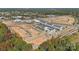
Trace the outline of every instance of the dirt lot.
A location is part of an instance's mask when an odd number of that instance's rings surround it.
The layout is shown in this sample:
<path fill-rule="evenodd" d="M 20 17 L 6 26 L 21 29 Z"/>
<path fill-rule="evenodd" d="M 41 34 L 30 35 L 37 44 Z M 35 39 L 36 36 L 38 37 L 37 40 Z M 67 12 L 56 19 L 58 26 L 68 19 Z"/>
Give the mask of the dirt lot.
<path fill-rule="evenodd" d="M 32 26 L 32 24 L 19 24 L 12 21 L 4 21 L 3 23 L 7 25 L 8 28 L 9 26 L 9 29 L 13 32 L 11 33 L 16 33 L 17 34 L 21 37 L 24 38 L 22 39 L 28 43 L 30 43 L 37 46 L 41 44 L 49 38 L 46 36 L 46 33 L 36 30 L 35 27 Z"/>
<path fill-rule="evenodd" d="M 26 31 L 28 31 L 32 36 L 39 35 L 41 33 L 39 31 L 35 30 L 31 24 L 23 24 L 19 25 L 19 26 Z"/>
<path fill-rule="evenodd" d="M 24 41 L 26 41 L 27 43 L 31 43 L 32 45 L 34 45 L 34 46 L 38 46 L 50 38 L 50 36 L 47 36 L 47 33 L 43 31 L 36 30 L 38 29 L 33 26 L 33 24 L 27 24 L 27 23 L 17 23 L 17 22 L 11 21 L 9 20 L 9 21 L 3 21 L 4 24 L 6 24 L 8 28 L 12 31 L 12 33 L 15 33 L 18 34 L 21 37 L 23 38 Z M 75 22 L 75 19 L 73 17 L 70 17 L 70 16 L 58 16 L 53 18 L 46 18 L 46 19 L 44 17 L 45 21 L 48 21 L 49 23 L 59 23 L 59 24 L 67 24 L 67 25 L 72 25 Z M 67 30 L 66 31 L 64 30 L 62 31 L 63 33 L 60 33 L 62 34 L 68 31 Z M 70 28 L 70 27 L 69 28 Z M 65 32 L 64 32 L 65 31 Z M 73 31 L 72 31 L 73 32 Z"/>
<path fill-rule="evenodd" d="M 70 16 L 54 16 L 56 17 L 47 18 L 43 18 L 44 20 L 49 22 L 50 23 L 64 24 L 71 25 L 75 23 L 75 21 L 74 17 Z"/>

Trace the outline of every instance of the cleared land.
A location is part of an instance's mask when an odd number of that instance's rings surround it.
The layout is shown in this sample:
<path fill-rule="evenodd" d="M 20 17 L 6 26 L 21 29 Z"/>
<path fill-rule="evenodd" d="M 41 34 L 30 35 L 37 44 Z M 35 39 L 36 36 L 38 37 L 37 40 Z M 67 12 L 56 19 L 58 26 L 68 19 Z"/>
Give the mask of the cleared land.
<path fill-rule="evenodd" d="M 16 23 L 13 21 L 4 21 L 3 23 L 7 25 L 7 27 L 12 31 L 10 32 L 15 33 L 19 36 L 23 38 L 22 39 L 28 43 L 30 43 L 34 46 L 38 46 L 44 42 L 49 38 L 46 34 L 46 32 L 40 31 L 36 29 L 36 28 L 31 25 L 33 24 L 22 24 Z"/>
<path fill-rule="evenodd" d="M 8 21 L 3 21 L 4 25 L 5 23 L 6 25 L 11 31 L 11 32 L 15 34 L 15 32 L 18 36 L 22 37 L 22 39 L 28 43 L 31 43 L 34 49 L 36 48 L 41 44 L 49 39 L 53 38 L 51 37 L 53 36 L 48 35 L 48 33 L 39 29 L 38 31 L 38 28 L 34 27 L 33 24 L 22 23 L 13 21 L 14 20 L 10 20 Z M 64 24 L 62 25 L 66 24 L 67 26 L 61 31 L 57 31 L 57 33 L 52 35 L 57 36 L 58 36 L 62 37 L 66 35 L 72 34 L 78 31 L 77 30 L 74 26 L 69 26 L 72 25 L 75 21 L 76 20 L 72 17 L 68 16 L 59 16 L 51 18 L 47 18 L 44 20 L 50 23 L 53 23 Z"/>
<path fill-rule="evenodd" d="M 75 21 L 74 17 L 70 16 L 53 16 L 55 17 L 47 18 L 43 18 L 44 20 L 52 24 L 53 23 L 62 24 L 71 25 L 75 23 Z"/>

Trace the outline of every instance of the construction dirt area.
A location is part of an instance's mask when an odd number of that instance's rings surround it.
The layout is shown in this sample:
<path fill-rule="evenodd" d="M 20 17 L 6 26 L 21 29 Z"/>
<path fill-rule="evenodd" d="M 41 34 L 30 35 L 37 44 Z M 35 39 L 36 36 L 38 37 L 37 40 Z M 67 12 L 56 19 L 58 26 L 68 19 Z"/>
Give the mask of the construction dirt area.
<path fill-rule="evenodd" d="M 13 21 L 3 21 L 3 23 L 7 25 L 7 27 L 12 31 L 10 32 L 15 33 L 21 37 L 22 37 L 22 39 L 28 43 L 31 43 L 33 46 L 33 48 L 37 48 L 37 47 L 48 39 L 51 38 L 47 36 L 46 33 L 46 32 L 39 30 L 32 26 L 32 24 L 29 24 L 25 23 L 27 24 L 23 23 L 16 23 Z"/>
<path fill-rule="evenodd" d="M 52 24 L 53 23 L 62 24 L 71 25 L 75 23 L 75 21 L 74 17 L 70 16 L 65 16 L 67 15 L 63 16 L 57 16 L 46 18 L 44 18 L 42 19 Z"/>
<path fill-rule="evenodd" d="M 15 34 L 15 32 L 18 36 L 22 37 L 22 39 L 28 43 L 32 44 L 32 45 L 34 49 L 38 47 L 39 45 L 48 40 L 52 38 L 52 36 L 47 34 L 48 33 L 43 30 L 38 29 L 40 28 L 36 28 L 35 25 L 34 27 L 32 23 L 28 24 L 29 23 L 16 22 L 13 20 L 6 20 L 8 21 L 3 21 L 4 24 L 6 24 L 6 26 L 10 29 L 13 34 Z M 66 29 L 61 30 L 63 31 L 59 30 L 61 31 L 56 31 L 56 35 L 54 34 L 52 35 L 57 36 L 55 35 L 62 37 L 63 36 L 77 32 L 77 29 L 73 26 L 68 26 L 71 25 L 75 22 L 75 19 L 73 17 L 67 16 L 59 16 L 57 17 L 49 18 L 45 19 L 44 17 L 45 21 L 46 21 L 50 23 L 54 23 L 63 24 L 64 27 L 64 24 L 67 24 L 65 28 Z M 50 20 L 49 21 L 49 19 L 50 19 Z M 40 26 L 41 26 L 41 25 L 40 24 Z"/>

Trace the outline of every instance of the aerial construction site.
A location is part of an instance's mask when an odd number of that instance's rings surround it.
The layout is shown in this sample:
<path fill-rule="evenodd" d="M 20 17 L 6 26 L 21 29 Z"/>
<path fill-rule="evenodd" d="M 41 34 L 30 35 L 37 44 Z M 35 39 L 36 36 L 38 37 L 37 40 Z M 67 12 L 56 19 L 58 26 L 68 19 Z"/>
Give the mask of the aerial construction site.
<path fill-rule="evenodd" d="M 1 8 L 0 11 L 0 49 L 1 51 L 5 50 L 10 51 L 66 51 L 79 50 L 79 9 L 71 8 L 72 9 L 67 8 L 69 9 L 63 8 L 56 8 L 58 9 L 54 8 L 15 8 L 7 9 L 9 8 L 4 9 L 6 8 Z"/>
<path fill-rule="evenodd" d="M 18 36 L 22 37 L 23 40 L 28 43 L 32 44 L 33 49 L 39 48 L 38 47 L 39 45 L 46 41 L 51 39 L 53 37 L 54 38 L 58 38 L 56 37 L 62 38 L 64 36 L 70 35 L 77 32 L 78 30 L 76 26 L 73 24 L 77 21 L 73 18 L 75 17 L 65 15 L 63 16 L 55 16 L 54 14 L 54 16 L 46 18 L 42 18 L 28 19 L 23 19 L 25 20 L 21 19 L 9 20 L 3 20 L 2 23 L 3 23 L 10 29 L 13 34 L 17 34 Z"/>

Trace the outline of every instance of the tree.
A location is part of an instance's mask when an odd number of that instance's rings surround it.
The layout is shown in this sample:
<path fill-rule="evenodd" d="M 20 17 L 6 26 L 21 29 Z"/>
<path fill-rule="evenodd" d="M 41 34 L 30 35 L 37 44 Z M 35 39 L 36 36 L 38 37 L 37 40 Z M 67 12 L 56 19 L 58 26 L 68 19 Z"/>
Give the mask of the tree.
<path fill-rule="evenodd" d="M 52 39 L 47 41 L 40 45 L 38 49 L 36 50 L 47 51 L 71 51 L 78 50 L 79 46 L 79 45 L 77 45 L 79 44 L 75 45 L 76 43 L 72 43 L 70 40 L 72 39 L 69 37 L 64 37 L 60 39 L 59 38 L 57 39 Z M 76 46 L 77 46 L 78 46 L 77 48 L 76 50 Z"/>
<path fill-rule="evenodd" d="M 31 44 L 27 44 L 26 42 L 22 40 L 22 38 L 17 36 L 16 34 L 12 34 L 10 31 L 9 29 L 8 31 L 8 29 L 4 24 L 0 23 L 0 50 L 3 51 L 8 51 L 6 50 L 11 51 L 25 51 L 29 50 L 27 51 L 32 50 L 32 45 Z"/>

